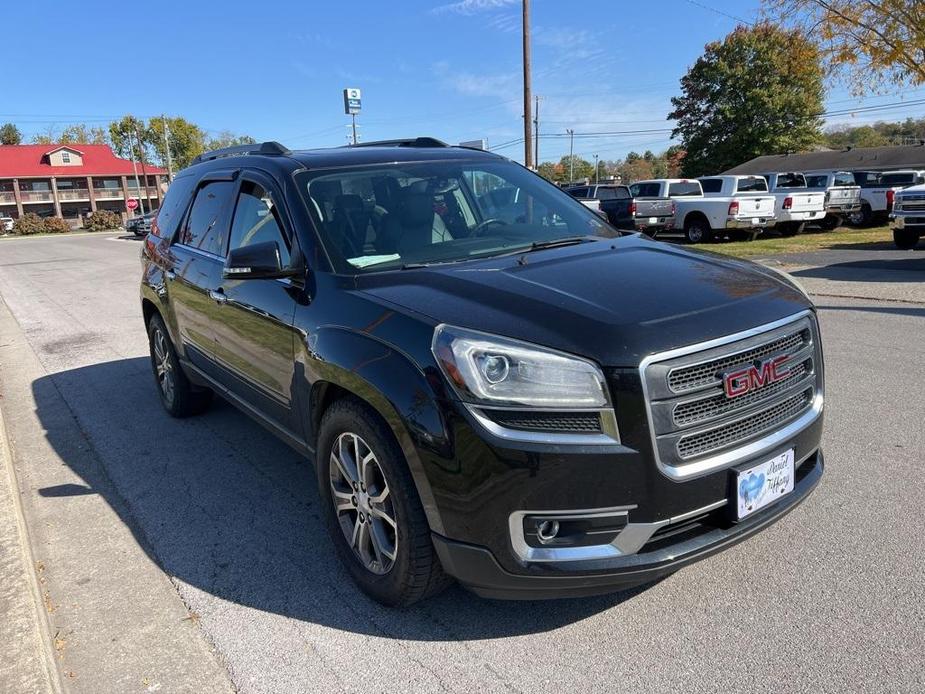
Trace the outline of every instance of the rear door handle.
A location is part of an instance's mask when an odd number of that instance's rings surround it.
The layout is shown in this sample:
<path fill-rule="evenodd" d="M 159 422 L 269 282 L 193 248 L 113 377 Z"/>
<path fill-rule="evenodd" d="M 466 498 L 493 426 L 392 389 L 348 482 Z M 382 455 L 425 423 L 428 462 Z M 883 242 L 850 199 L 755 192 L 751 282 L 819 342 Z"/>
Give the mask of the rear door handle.
<path fill-rule="evenodd" d="M 228 299 L 223 290 L 220 288 L 217 290 L 209 290 L 209 297 L 217 303 L 222 304 L 226 303 Z"/>

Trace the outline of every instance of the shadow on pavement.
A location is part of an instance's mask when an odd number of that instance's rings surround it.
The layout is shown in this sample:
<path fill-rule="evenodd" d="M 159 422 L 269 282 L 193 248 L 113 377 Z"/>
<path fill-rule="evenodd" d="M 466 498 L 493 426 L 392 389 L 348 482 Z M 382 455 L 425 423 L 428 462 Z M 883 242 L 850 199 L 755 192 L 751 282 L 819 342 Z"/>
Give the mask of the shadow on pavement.
<path fill-rule="evenodd" d="M 790 273 L 795 276 L 844 281 L 867 282 L 925 282 L 925 253 L 910 257 L 874 259 L 868 259 L 845 262 L 835 263 L 794 271 Z M 922 273 L 918 275 L 897 275 L 896 272 L 907 273 Z"/>
<path fill-rule="evenodd" d="M 46 497 L 101 493 L 133 532 L 138 542 L 168 575 L 220 599 L 341 630 L 400 639 L 435 641 L 486 639 L 548 631 L 581 620 L 634 597 L 646 587 L 602 597 L 534 603 L 485 601 L 457 587 L 410 609 L 398 610 L 383 608 L 360 593 L 338 561 L 320 515 L 312 465 L 220 398 L 206 414 L 185 420 L 171 419 L 160 407 L 147 357 L 107 362 L 50 375 L 32 383 L 37 412 L 51 445 L 87 486 L 69 485 L 41 490 Z"/>

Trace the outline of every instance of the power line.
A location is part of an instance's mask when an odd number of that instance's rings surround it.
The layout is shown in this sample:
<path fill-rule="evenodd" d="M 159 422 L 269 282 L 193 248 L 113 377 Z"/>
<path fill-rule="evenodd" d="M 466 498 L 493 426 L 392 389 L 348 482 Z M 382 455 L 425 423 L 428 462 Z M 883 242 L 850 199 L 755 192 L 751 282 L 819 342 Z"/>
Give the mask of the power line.
<path fill-rule="evenodd" d="M 753 22 L 712 7 L 699 2 L 696 0 L 687 0 L 688 3 L 716 14 L 724 16 L 747 25 L 752 26 Z"/>

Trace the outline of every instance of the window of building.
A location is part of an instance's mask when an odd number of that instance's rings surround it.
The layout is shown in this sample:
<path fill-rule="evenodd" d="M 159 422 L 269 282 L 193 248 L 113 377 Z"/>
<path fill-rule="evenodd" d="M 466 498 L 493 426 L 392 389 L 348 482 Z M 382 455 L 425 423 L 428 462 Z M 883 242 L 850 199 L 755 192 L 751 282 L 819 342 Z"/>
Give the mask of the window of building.
<path fill-rule="evenodd" d="M 177 242 L 213 254 L 220 254 L 225 241 L 225 211 L 229 208 L 235 184 L 229 181 L 211 181 L 200 187 L 196 195 L 184 228 Z"/>
<path fill-rule="evenodd" d="M 282 267 L 288 266 L 290 258 L 289 247 L 279 216 L 279 211 L 270 194 L 258 184 L 250 181 L 243 181 L 236 205 L 231 231 L 229 249 L 233 249 L 265 242 L 277 242 Z"/>
<path fill-rule="evenodd" d="M 70 164 L 71 162 L 70 158 L 70 154 L 66 151 L 61 152 L 61 159 L 63 164 Z"/>

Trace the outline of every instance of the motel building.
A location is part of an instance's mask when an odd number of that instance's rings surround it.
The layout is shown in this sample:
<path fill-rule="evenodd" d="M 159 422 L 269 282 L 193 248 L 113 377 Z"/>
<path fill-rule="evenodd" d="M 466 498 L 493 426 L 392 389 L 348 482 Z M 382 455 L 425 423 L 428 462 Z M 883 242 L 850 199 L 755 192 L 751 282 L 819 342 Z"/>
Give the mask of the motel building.
<path fill-rule="evenodd" d="M 110 210 L 120 214 L 125 219 L 133 214 L 127 210 L 126 201 L 132 198 L 141 201 L 146 212 L 158 208 L 168 183 L 165 169 L 145 164 L 146 182 L 140 163 L 136 163 L 138 186 L 132 161 L 118 158 L 107 144 L 78 144 L 50 145 L 31 144 L 27 145 L 0 145 L 0 215 L 17 218 L 30 211 L 43 217 L 59 216 L 74 227 L 79 226 L 83 217 L 95 210 Z M 134 214 L 141 213 L 139 207 Z"/>

